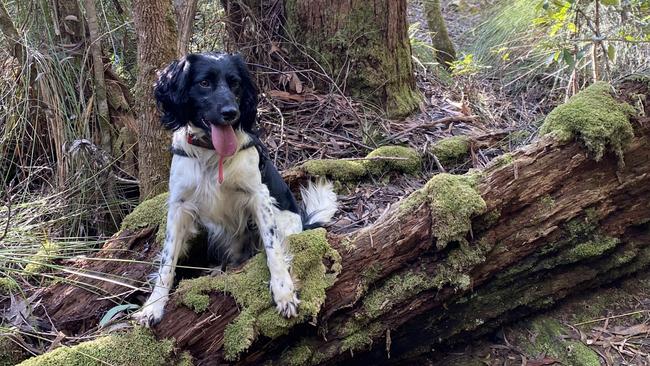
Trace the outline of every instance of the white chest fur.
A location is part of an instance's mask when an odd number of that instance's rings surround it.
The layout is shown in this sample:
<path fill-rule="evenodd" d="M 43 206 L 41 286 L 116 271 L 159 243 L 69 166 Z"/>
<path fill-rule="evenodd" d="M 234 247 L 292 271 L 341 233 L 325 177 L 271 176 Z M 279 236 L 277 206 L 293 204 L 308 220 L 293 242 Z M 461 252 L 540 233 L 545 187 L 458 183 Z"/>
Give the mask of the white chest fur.
<path fill-rule="evenodd" d="M 218 180 L 218 156 L 212 151 L 187 144 L 184 138 L 174 139 L 175 146 L 183 149 L 191 157 L 173 156 L 170 176 L 170 192 L 169 203 L 170 209 L 180 209 L 188 213 L 214 236 L 214 240 L 222 243 L 236 258 L 244 245 L 257 243 L 243 243 L 252 239 L 246 232 L 247 226 L 257 202 L 258 194 L 267 188 L 262 184 L 259 168 L 259 156 L 257 150 L 252 147 L 238 151 L 232 157 L 225 159 L 223 169 L 224 181 L 220 184 Z M 249 137 L 241 132 L 237 132 L 240 147 L 248 143 Z"/>

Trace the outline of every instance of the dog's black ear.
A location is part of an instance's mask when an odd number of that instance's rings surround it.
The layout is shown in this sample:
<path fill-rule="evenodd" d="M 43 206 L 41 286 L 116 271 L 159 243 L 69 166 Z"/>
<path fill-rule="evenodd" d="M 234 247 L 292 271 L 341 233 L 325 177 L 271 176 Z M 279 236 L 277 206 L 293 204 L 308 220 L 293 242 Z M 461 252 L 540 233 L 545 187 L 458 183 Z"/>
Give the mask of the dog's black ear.
<path fill-rule="evenodd" d="M 189 61 L 185 58 L 171 62 L 163 71 L 159 73 L 158 78 L 154 86 L 154 92 L 158 107 L 161 112 L 161 122 L 163 126 L 168 129 L 175 130 L 189 123 L 188 104 L 189 70 Z"/>
<path fill-rule="evenodd" d="M 239 106 L 240 112 L 240 125 L 243 131 L 252 132 L 256 121 L 258 100 L 257 95 L 257 89 L 246 66 L 245 62 L 242 56 L 238 54 L 232 56 L 241 80 L 240 85 L 242 93 Z"/>

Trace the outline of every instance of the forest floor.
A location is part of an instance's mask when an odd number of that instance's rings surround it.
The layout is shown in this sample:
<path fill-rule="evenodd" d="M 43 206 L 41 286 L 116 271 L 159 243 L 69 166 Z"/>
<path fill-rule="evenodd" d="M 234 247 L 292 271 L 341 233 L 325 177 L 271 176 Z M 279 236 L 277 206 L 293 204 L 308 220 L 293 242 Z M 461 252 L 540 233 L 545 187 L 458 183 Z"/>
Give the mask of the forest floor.
<path fill-rule="evenodd" d="M 424 59 L 433 56 L 420 1 L 409 1 L 409 23 L 413 24 L 411 34 L 414 49 L 421 49 L 416 68 L 417 87 L 423 96 L 419 111 L 405 120 L 390 120 L 383 118 L 370 106 L 357 104 L 339 95 L 291 94 L 277 90 L 267 91 L 262 99 L 260 117 L 265 142 L 273 154 L 274 163 L 282 170 L 297 166 L 306 160 L 325 158 L 361 158 L 378 146 L 388 144 L 407 145 L 415 149 L 424 157 L 422 173 L 414 175 L 405 175 L 394 172 L 368 178 L 360 182 L 344 183 L 338 187 L 340 210 L 329 230 L 335 233 L 347 233 L 371 224 L 393 204 L 420 187 L 435 173 L 441 171 L 441 167 L 435 160 L 430 148 L 440 139 L 455 136 L 465 136 L 474 140 L 470 147 L 469 159 L 451 166 L 441 166 L 445 171 L 461 173 L 471 168 L 483 168 L 495 157 L 524 145 L 535 138 L 537 127 L 544 116 L 555 105 L 542 100 L 549 90 L 542 92 L 543 86 L 531 88 L 513 94 L 506 91 L 500 81 L 480 75 L 454 77 Z M 444 12 L 451 36 L 461 54 L 472 39 L 472 30 L 480 21 L 479 12 L 495 5 L 493 1 L 475 0 L 445 2 Z M 430 126 L 432 122 L 443 118 L 452 120 Z M 491 144 L 475 144 L 487 138 Z M 466 121 L 452 121 L 455 117 Z"/>
<path fill-rule="evenodd" d="M 494 158 L 531 142 L 537 135 L 537 128 L 551 109 L 562 101 L 561 97 L 553 94 L 550 86 L 535 83 L 514 91 L 501 79 L 491 74 L 452 77 L 421 60 L 420 67 L 416 66 L 417 86 L 424 97 L 419 112 L 404 120 L 389 120 L 381 117 L 370 108 L 353 103 L 337 95 L 290 95 L 280 92 L 268 92 L 262 103 L 262 123 L 266 141 L 280 169 L 288 169 L 310 159 L 323 158 L 362 158 L 377 145 L 390 144 L 407 145 L 417 150 L 424 158 L 423 170 L 415 175 L 391 173 L 337 186 L 340 209 L 329 230 L 335 233 L 348 233 L 371 224 L 395 203 L 423 185 L 430 177 L 443 170 L 461 174 L 471 168 L 483 168 Z M 569 299 L 559 306 L 528 320 L 507 326 L 468 345 L 457 346 L 449 351 L 436 350 L 420 362 L 431 365 L 615 365 L 650 365 L 650 339 L 646 339 L 650 326 L 650 272 L 644 272 L 636 278 L 628 279 L 598 292 Z M 461 58 L 474 39 L 474 30 L 482 21 L 480 16 L 494 7 L 496 1 L 476 0 L 442 1 L 449 33 Z M 463 163 L 442 167 L 436 162 L 430 148 L 438 141 L 451 136 L 466 136 L 475 142 L 494 135 L 490 144 L 471 144 L 469 158 Z M 420 1 L 409 1 L 409 24 L 418 24 L 411 31 L 414 52 L 430 42 Z M 451 121 L 430 126 L 432 121 L 456 117 L 474 117 L 469 121 Z M 283 114 L 278 123 L 279 110 Z"/>

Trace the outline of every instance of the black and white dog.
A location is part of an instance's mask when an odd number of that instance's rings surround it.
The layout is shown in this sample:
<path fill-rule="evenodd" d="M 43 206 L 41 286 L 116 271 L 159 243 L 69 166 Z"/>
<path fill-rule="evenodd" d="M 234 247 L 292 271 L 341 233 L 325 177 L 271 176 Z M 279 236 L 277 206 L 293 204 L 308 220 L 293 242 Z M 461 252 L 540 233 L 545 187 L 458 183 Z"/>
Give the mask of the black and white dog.
<path fill-rule="evenodd" d="M 189 55 L 170 64 L 160 75 L 154 91 L 161 112 L 163 126 L 174 131 L 172 143 L 173 157 L 169 181 L 169 197 L 166 235 L 154 289 L 143 307 L 132 316 L 141 324 L 149 325 L 160 321 L 173 282 L 177 260 L 186 253 L 186 242 L 202 227 L 208 231 L 211 250 L 227 254 L 228 263 L 235 264 L 245 260 L 252 246 L 264 246 L 270 275 L 270 289 L 278 311 L 287 318 L 297 315 L 299 301 L 290 272 L 291 256 L 285 247 L 286 237 L 307 228 L 317 227 L 331 220 L 337 208 L 336 196 L 330 183 L 321 181 L 302 190 L 303 207 L 299 207 L 287 185 L 281 177 L 254 131 L 257 109 L 256 89 L 241 56 L 222 53 L 202 53 Z"/>

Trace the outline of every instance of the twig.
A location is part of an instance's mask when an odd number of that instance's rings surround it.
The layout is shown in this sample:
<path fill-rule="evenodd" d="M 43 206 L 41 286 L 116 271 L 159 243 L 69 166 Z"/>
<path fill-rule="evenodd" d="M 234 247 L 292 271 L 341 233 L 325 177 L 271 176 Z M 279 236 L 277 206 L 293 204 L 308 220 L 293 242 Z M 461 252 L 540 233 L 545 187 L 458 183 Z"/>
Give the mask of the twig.
<path fill-rule="evenodd" d="M 436 155 L 433 155 L 434 162 L 435 162 L 437 166 L 439 171 L 443 173 L 447 172 L 440 162 Z"/>
<path fill-rule="evenodd" d="M 603 318 L 596 319 L 579 323 L 573 324 L 574 326 L 578 326 L 582 325 L 589 324 L 601 321 L 623 317 L 628 316 L 639 314 L 643 313 L 650 312 L 650 310 L 638 310 L 640 311 L 636 311 L 613 316 L 610 316 Z"/>

